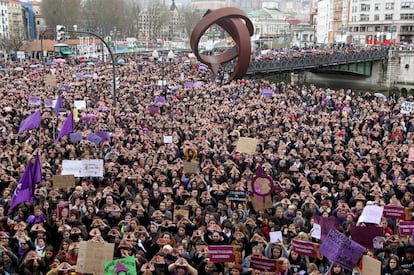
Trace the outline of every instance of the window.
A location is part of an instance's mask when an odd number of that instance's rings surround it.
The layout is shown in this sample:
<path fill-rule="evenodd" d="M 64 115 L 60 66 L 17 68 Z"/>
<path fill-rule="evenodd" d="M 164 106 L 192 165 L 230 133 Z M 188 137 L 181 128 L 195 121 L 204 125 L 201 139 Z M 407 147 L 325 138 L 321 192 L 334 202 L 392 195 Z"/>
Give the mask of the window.
<path fill-rule="evenodd" d="M 379 14 L 375 14 L 374 16 L 374 20 L 377 21 L 381 20 L 380 19 L 380 15 Z"/>
<path fill-rule="evenodd" d="M 400 17 L 401 20 L 410 20 L 414 19 L 414 13 L 404 13 L 406 14 L 401 14 Z"/>
<path fill-rule="evenodd" d="M 381 26 L 375 26 L 375 32 L 381 32 L 382 30 Z"/>
<path fill-rule="evenodd" d="M 361 11 L 369 11 L 370 9 L 370 5 L 368 4 L 361 4 Z"/>
<path fill-rule="evenodd" d="M 372 26 L 368 26 L 367 29 L 368 32 L 373 32 L 374 31 L 374 27 Z"/>
<path fill-rule="evenodd" d="M 385 20 L 393 20 L 393 14 L 385 14 Z"/>
<path fill-rule="evenodd" d="M 381 10 L 380 9 L 380 5 L 381 4 L 377 3 L 376 2 L 374 10 L 377 11 Z"/>
<path fill-rule="evenodd" d="M 360 17 L 360 21 L 369 21 L 369 15 L 367 14 L 361 14 Z"/>
<path fill-rule="evenodd" d="M 414 32 L 414 25 L 412 26 L 401 26 L 401 31 L 404 32 Z"/>
<path fill-rule="evenodd" d="M 401 8 L 404 9 L 409 9 L 414 8 L 414 2 L 402 2 L 401 4 Z"/>
<path fill-rule="evenodd" d="M 385 5 L 385 9 L 388 10 L 394 10 L 394 3 L 392 2 L 387 3 Z"/>

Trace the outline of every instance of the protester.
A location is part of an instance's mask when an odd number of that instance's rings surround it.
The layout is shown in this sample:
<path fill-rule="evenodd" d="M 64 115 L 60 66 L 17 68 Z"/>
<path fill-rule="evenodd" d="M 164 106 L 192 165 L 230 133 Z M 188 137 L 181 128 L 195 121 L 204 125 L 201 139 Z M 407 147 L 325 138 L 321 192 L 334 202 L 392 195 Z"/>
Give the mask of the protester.
<path fill-rule="evenodd" d="M 293 251 L 293 239 L 321 244 L 327 233 L 326 228 L 334 228 L 352 240 L 354 227 L 363 227 L 369 230 L 380 226 L 384 231 L 379 240 L 383 247 L 367 247 L 382 264 L 382 271 L 387 272 L 391 260 L 397 258 L 399 267 L 407 272 L 413 268 L 411 237 L 401 233 L 401 220 L 381 214 L 377 224 L 359 220 L 368 206 L 392 206 L 403 211 L 406 223 L 413 221 L 414 168 L 410 151 L 413 141 L 414 121 L 410 112 L 401 113 L 401 106 L 408 99 L 391 96 L 384 100 L 367 93 L 359 94 L 349 90 L 326 89 L 289 83 L 245 79 L 219 84 L 208 71 L 198 69 L 196 60 L 181 53 L 163 67 L 146 54 L 125 56 L 126 64 L 115 69 L 120 81 L 116 94 L 116 108 L 111 93 L 112 70 L 103 61 L 95 60 L 93 66 L 76 60 L 50 67 L 36 62 L 5 63 L 5 70 L 0 72 L 1 106 L 0 129 L 2 146 L 0 150 L 0 178 L 2 185 L 0 203 L 0 244 L 4 246 L 3 269 L 8 272 L 74 273 L 79 254 L 79 243 L 87 239 L 115 244 L 113 259 L 136 258 L 138 274 L 187 274 L 228 273 L 257 274 L 260 267 L 251 265 L 251 255 L 271 261 L 283 260 L 286 268 L 277 272 L 319 274 L 327 273 L 332 263 L 327 258 L 301 255 Z M 64 160 L 96 160 L 103 160 L 103 176 L 76 177 L 74 185 L 65 186 L 53 176 L 62 175 Z M 15 190 L 21 190 L 24 171 L 41 163 L 41 178 L 34 183 L 33 196 L 16 203 Z M 253 193 L 262 191 L 251 188 L 259 166 L 276 187 L 258 203 Z M 234 245 L 234 258 L 223 263 L 213 263 L 208 252 L 208 245 Z M 258 139 L 253 153 L 239 152 L 237 148 L 240 137 Z M 63 127 L 76 101 L 86 105 L 75 110 L 73 129 Z M 41 110 L 39 126 L 23 124 L 24 120 L 36 114 L 36 110 Z M 45 101 L 59 97 L 63 100 L 58 108 L 45 106 Z M 319 223 L 326 223 L 319 237 L 315 225 Z M 335 265 L 329 272 L 349 272 Z M 274 240 L 274 233 L 279 231 L 282 239 Z M 276 52 L 270 58 L 277 58 L 282 53 Z M 51 75 L 57 83 L 46 81 Z M 262 92 L 269 89 L 272 95 L 266 95 Z M 159 85 L 161 80 L 167 83 L 166 87 Z M 15 67 L 22 67 L 23 71 L 14 71 Z M 137 74 L 137 65 L 143 70 Z"/>

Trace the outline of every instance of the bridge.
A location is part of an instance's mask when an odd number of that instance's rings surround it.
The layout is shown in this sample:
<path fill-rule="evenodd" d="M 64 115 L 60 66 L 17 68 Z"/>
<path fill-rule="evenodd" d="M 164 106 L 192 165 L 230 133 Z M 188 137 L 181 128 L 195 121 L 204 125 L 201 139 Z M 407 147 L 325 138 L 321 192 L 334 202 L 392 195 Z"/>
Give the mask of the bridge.
<path fill-rule="evenodd" d="M 374 61 L 387 60 L 389 56 L 389 49 L 375 49 L 373 50 L 362 50 L 349 53 L 343 52 L 323 53 L 298 56 L 291 57 L 287 56 L 277 57 L 267 60 L 254 60 L 250 63 L 247 75 L 252 76 L 256 75 L 300 71 L 330 71 L 343 72 L 366 76 L 371 76 L 372 72 L 372 64 Z"/>

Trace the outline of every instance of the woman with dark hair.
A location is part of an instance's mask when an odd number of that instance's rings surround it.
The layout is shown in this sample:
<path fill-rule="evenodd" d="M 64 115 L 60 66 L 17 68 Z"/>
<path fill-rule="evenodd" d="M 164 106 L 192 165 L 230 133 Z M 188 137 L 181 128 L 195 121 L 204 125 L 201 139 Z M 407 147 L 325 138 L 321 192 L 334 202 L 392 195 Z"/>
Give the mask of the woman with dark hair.
<path fill-rule="evenodd" d="M 335 263 L 336 264 L 333 264 L 332 268 L 329 274 L 330 275 L 345 275 L 345 271 L 344 270 L 340 265 Z"/>
<path fill-rule="evenodd" d="M 399 261 L 398 257 L 391 255 L 388 259 L 386 266 L 382 269 L 382 275 L 393 275 L 395 271 L 401 270 L 401 269 L 399 265 Z"/>
<path fill-rule="evenodd" d="M 290 271 L 294 274 L 300 274 L 300 272 L 305 272 L 307 271 L 307 267 L 305 259 L 300 255 L 295 252 L 292 249 L 289 254 L 288 261 L 289 259 L 290 265 Z"/>

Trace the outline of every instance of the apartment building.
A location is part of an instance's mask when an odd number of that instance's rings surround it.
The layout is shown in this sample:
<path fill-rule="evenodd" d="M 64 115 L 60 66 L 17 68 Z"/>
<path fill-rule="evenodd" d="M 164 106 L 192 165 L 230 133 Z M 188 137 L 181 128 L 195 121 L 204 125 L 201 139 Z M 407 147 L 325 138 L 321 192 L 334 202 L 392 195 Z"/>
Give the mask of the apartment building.
<path fill-rule="evenodd" d="M 361 44 L 376 44 L 407 43 L 411 44 L 413 42 L 414 26 L 414 1 L 406 0 L 351 0 L 350 5 L 349 30 L 352 43 Z"/>

